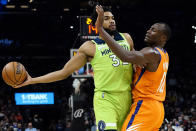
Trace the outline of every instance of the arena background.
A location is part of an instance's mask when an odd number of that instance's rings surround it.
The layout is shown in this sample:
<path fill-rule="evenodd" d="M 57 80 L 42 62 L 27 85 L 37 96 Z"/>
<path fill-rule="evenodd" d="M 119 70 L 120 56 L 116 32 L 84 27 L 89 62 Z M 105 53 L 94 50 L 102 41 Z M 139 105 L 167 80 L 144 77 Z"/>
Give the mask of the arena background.
<path fill-rule="evenodd" d="M 2 70 L 5 64 L 11 61 L 17 61 L 21 62 L 32 77 L 39 76 L 62 68 L 66 62 L 70 59 L 70 49 L 77 49 L 85 40 L 80 40 L 80 16 L 90 16 L 97 1 L 91 1 L 83 0 L 77 1 L 55 0 L 0 0 L 0 69 Z M 171 130 L 179 126 L 185 130 L 196 130 L 196 63 L 196 0 L 190 0 L 184 1 L 182 0 L 104 0 L 99 3 L 104 5 L 111 6 L 117 25 L 117 29 L 121 32 L 128 32 L 133 38 L 135 49 L 138 50 L 146 46 L 143 41 L 147 29 L 155 22 L 166 22 L 172 27 L 172 37 L 167 43 L 166 48 L 170 57 L 170 62 L 167 80 L 167 95 L 165 103 L 165 120 L 161 130 Z M 68 79 L 61 81 L 48 84 L 41 84 L 31 85 L 17 89 L 12 88 L 4 83 L 1 76 L 0 81 L 0 129 L 5 130 L 13 130 L 20 127 L 21 123 L 23 129 L 27 128 L 28 122 L 33 122 L 33 126 L 42 131 L 53 130 L 62 131 L 66 130 L 81 131 L 93 131 L 94 123 L 94 119 L 92 102 L 94 85 L 92 78 L 80 79 L 80 94 L 73 85 L 74 79 L 77 86 L 77 80 L 70 76 Z M 50 105 L 16 105 L 14 95 L 17 92 L 54 92 L 54 104 Z M 74 117 L 74 112 L 77 116 L 77 109 L 82 109 L 81 116 Z"/>

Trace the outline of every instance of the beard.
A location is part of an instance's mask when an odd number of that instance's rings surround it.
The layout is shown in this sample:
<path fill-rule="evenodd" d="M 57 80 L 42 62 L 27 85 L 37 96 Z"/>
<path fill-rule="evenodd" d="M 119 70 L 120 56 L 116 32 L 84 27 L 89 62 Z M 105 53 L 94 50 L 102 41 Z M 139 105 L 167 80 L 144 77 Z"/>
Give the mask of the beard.
<path fill-rule="evenodd" d="M 104 28 L 107 33 L 112 36 L 113 36 L 118 33 L 117 28 L 116 30 L 112 30 Z"/>

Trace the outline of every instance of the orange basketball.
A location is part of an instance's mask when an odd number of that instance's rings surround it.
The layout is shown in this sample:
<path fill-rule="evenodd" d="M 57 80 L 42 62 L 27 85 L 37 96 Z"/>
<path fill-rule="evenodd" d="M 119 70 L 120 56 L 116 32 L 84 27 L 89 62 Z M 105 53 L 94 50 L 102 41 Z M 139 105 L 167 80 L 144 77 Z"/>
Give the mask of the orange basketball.
<path fill-rule="evenodd" d="M 26 79 L 27 78 L 27 74 L 25 68 L 21 63 L 17 62 L 11 62 L 7 63 L 4 67 L 2 71 L 2 77 L 5 83 L 13 87 L 14 85 L 18 85 L 23 83 Z"/>

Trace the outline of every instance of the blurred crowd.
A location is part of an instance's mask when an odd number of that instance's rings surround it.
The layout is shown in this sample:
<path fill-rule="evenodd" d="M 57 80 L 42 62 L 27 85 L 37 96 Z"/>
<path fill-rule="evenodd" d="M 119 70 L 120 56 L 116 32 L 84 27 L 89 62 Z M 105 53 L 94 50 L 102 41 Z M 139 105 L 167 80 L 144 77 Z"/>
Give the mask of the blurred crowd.
<path fill-rule="evenodd" d="M 38 116 L 38 114 L 31 114 L 29 109 L 27 108 L 22 114 L 21 111 L 18 107 L 17 108 L 13 102 L 14 101 L 10 99 L 8 95 L 6 98 L 6 96 L 1 94 L 1 96 L 3 96 L 4 97 L 0 99 L 0 131 L 34 131 L 38 131 L 41 129 L 43 129 L 42 126 L 43 119 Z M 2 91 L 1 93 L 3 93 Z"/>
<path fill-rule="evenodd" d="M 66 116 L 66 114 L 68 109 L 67 102 L 67 96 L 60 93 L 59 93 L 58 88 L 55 92 L 56 95 L 58 92 L 58 94 L 55 99 L 55 105 L 43 105 L 27 106 L 29 105 L 23 106 L 19 106 L 15 104 L 14 95 L 14 89 L 10 87 L 5 86 L 1 86 L 0 99 L 0 131 L 44 131 L 48 130 L 53 131 L 64 131 L 65 128 L 70 126 L 71 124 L 70 117 L 67 121 Z M 39 88 L 38 92 L 42 90 L 45 86 L 46 85 L 42 85 L 39 87 L 30 87 L 29 90 L 33 90 L 30 88 Z M 50 91 L 51 89 L 47 90 L 43 90 L 46 91 Z M 24 89 L 23 92 L 27 92 Z M 58 87 L 53 87 L 56 88 Z"/>
<path fill-rule="evenodd" d="M 194 79 L 188 79 L 184 77 L 181 77 L 181 78 L 172 74 L 170 78 L 168 79 L 168 83 L 167 90 L 168 88 L 166 100 L 164 104 L 165 106 L 165 120 L 162 126 L 162 131 L 187 131 L 195 131 L 196 129 L 196 94 L 195 83 Z"/>

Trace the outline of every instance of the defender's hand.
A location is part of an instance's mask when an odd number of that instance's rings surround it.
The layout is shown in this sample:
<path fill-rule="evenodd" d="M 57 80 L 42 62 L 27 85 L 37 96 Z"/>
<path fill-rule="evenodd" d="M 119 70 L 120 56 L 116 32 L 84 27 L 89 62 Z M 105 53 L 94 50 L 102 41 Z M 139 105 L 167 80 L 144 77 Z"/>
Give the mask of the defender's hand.
<path fill-rule="evenodd" d="M 101 5 L 97 5 L 96 7 L 96 11 L 98 15 L 97 19 L 95 24 L 97 29 L 99 30 L 100 29 L 103 27 L 104 17 L 104 11 Z"/>

